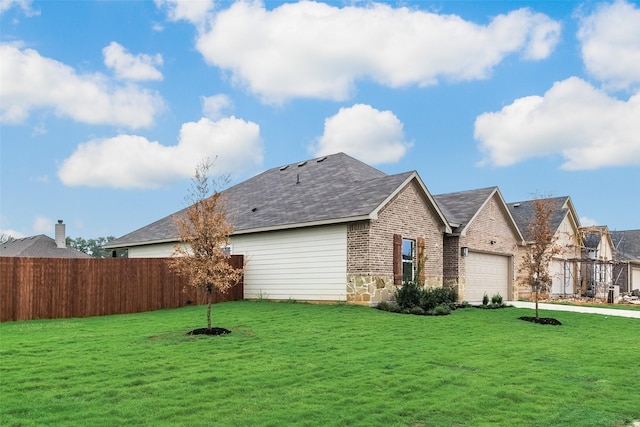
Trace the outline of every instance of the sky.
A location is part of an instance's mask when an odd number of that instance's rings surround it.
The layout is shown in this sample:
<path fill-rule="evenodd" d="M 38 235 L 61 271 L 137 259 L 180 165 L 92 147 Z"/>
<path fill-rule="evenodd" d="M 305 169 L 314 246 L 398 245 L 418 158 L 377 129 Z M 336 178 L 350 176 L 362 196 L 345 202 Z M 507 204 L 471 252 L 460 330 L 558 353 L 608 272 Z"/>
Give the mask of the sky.
<path fill-rule="evenodd" d="M 54 224 L 62 218 L 70 238 L 119 237 L 183 208 L 196 166 L 207 158 L 215 159 L 213 175 L 230 175 L 230 186 L 268 169 L 341 151 L 390 174 L 416 170 L 433 195 L 497 186 L 508 203 L 544 196 L 570 196 L 583 225 L 608 225 L 611 230 L 640 229 L 640 3 L 629 1 L 330 1 L 60 1 L 0 0 L 0 234 L 20 237 L 44 234 L 54 237 Z"/>

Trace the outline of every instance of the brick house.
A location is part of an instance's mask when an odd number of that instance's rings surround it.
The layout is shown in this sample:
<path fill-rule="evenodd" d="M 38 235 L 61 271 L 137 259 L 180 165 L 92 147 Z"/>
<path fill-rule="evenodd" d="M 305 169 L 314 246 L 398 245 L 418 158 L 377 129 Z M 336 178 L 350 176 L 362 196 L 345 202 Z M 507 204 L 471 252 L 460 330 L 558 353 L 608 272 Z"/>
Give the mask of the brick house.
<path fill-rule="evenodd" d="M 501 194 L 497 187 L 480 189 L 433 196 L 449 222 L 452 233 L 444 235 L 444 262 L 443 275 L 444 285 L 458 288 L 459 299 L 475 303 L 481 301 L 485 293 L 490 297 L 499 293 L 505 300 L 518 298 L 518 290 L 516 280 L 516 267 L 518 248 L 524 244 L 524 239 Z"/>
<path fill-rule="evenodd" d="M 231 253 L 246 256 L 244 298 L 284 299 L 373 303 L 388 299 L 392 296 L 395 284 L 401 284 L 405 280 L 419 280 L 429 286 L 443 286 L 443 235 L 452 232 L 448 222 L 416 171 L 392 175 L 388 175 L 345 154 L 339 153 L 270 169 L 224 191 L 228 213 L 235 230 L 231 238 Z M 172 216 L 182 214 L 177 212 L 110 242 L 105 249 L 128 249 L 128 257 L 167 257 L 172 255 L 178 236 Z"/>

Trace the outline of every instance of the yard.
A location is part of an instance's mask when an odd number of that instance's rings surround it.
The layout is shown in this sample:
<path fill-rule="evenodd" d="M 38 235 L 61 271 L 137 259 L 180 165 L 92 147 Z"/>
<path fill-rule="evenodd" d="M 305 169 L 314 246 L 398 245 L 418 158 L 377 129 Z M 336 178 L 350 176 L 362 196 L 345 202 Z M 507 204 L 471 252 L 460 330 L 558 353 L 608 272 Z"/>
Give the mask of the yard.
<path fill-rule="evenodd" d="M 444 426 L 625 426 L 640 418 L 640 389 L 638 385 L 640 321 L 633 319 L 563 312 L 541 312 L 541 316 L 556 317 L 563 326 L 544 326 L 518 320 L 518 316 L 531 315 L 532 310 L 511 308 L 496 310 L 463 309 L 438 318 L 395 314 L 354 305 L 321 305 L 244 301 L 214 305 L 212 312 L 213 324 L 233 330 L 230 335 L 188 337 L 185 332 L 205 325 L 205 306 L 117 316 L 0 323 L 0 425 L 7 426 L 279 426 L 283 425 Z"/>

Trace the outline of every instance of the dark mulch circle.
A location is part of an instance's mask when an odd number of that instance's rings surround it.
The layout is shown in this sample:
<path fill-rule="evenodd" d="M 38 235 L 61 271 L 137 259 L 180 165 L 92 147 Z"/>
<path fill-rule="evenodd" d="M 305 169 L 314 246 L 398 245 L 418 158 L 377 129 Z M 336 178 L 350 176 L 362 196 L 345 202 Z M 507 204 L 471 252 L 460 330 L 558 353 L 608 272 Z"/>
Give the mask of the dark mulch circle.
<path fill-rule="evenodd" d="M 232 332 L 229 330 L 224 328 L 218 327 L 212 327 L 211 329 L 207 328 L 203 328 L 195 329 L 189 332 L 187 335 L 210 335 L 214 336 L 219 335 L 224 335 L 229 334 Z"/>
<path fill-rule="evenodd" d="M 559 321 L 553 318 L 540 318 L 536 319 L 536 317 L 523 316 L 518 319 L 522 320 L 540 324 L 551 325 L 553 325 L 558 326 L 563 324 Z"/>

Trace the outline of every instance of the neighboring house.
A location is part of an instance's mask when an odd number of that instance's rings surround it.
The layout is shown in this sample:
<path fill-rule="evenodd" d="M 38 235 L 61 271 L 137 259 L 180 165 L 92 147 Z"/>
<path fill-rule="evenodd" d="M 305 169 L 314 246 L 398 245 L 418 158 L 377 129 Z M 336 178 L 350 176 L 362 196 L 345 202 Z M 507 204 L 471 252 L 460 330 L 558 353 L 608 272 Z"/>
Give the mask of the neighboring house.
<path fill-rule="evenodd" d="M 452 232 L 448 223 L 416 171 L 390 176 L 345 154 L 340 153 L 270 169 L 224 191 L 228 217 L 233 222 L 235 231 L 231 237 L 231 254 L 243 254 L 246 260 L 244 284 L 245 298 L 344 301 L 370 303 L 390 299 L 396 285 L 404 280 L 419 280 L 430 286 L 443 286 L 443 234 Z M 127 248 L 129 257 L 167 257 L 172 255 L 177 236 L 173 214 L 108 243 L 106 249 Z"/>
<path fill-rule="evenodd" d="M 610 233 L 614 246 L 614 258 L 617 262 L 614 265 L 613 280 L 613 285 L 620 285 L 620 292 L 631 292 L 635 290 L 640 290 L 640 230 L 627 230 L 625 231 L 613 231 Z"/>
<path fill-rule="evenodd" d="M 582 294 L 588 297 L 604 297 L 607 295 L 609 288 L 613 283 L 614 245 L 607 226 L 589 226 L 580 228 L 583 243 L 582 266 Z"/>
<path fill-rule="evenodd" d="M 580 226 L 579 218 L 569 196 L 542 199 L 551 208 L 550 227 L 554 232 L 556 243 L 560 250 L 553 258 L 549 267 L 549 271 L 552 277 L 552 283 L 550 291 L 552 296 L 573 296 L 580 292 L 580 278 L 581 236 L 579 230 Z M 532 243 L 533 238 L 528 227 L 534 217 L 534 200 L 508 203 L 509 209 L 528 245 Z M 521 247 L 518 265 L 519 298 L 526 298 L 530 296 L 532 290 L 527 286 L 521 284 L 522 278 L 521 263 L 526 255 L 526 247 Z"/>
<path fill-rule="evenodd" d="M 46 258 L 90 258 L 90 256 L 73 248 L 66 247 L 66 240 L 65 225 L 61 219 L 55 226 L 55 240 L 45 235 L 40 235 L 16 239 L 12 239 L 0 245 L 0 256 L 7 257 L 23 257 Z"/>
<path fill-rule="evenodd" d="M 458 288 L 459 299 L 471 302 L 481 302 L 485 293 L 490 297 L 498 293 L 505 299 L 517 299 L 518 293 L 515 278 L 518 248 L 524 244 L 524 239 L 497 186 L 481 189 L 433 196 L 449 222 L 453 232 L 444 236 L 444 285 Z"/>

